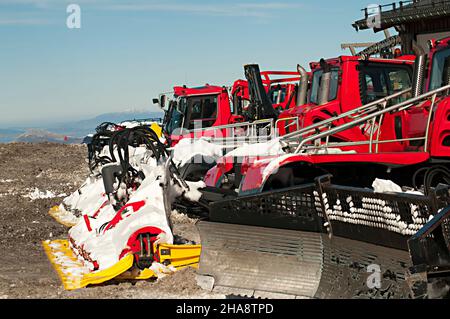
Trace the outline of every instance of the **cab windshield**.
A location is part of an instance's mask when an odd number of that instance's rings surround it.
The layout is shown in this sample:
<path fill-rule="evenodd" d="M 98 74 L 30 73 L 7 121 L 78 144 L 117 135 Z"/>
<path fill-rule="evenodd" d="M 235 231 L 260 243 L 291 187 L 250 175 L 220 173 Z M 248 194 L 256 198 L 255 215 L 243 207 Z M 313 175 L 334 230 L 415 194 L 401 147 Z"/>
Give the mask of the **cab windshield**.
<path fill-rule="evenodd" d="M 169 113 L 167 118 L 167 122 L 165 125 L 165 130 L 170 136 L 177 128 L 181 128 L 182 122 L 182 114 L 178 111 L 176 107 L 176 103 L 171 103 L 170 107 L 169 108 Z"/>
<path fill-rule="evenodd" d="M 439 88 L 443 86 L 447 83 L 447 79 L 449 76 L 448 71 L 450 64 L 450 48 L 447 48 L 435 53 L 433 57 L 431 77 L 429 91 L 434 90 Z"/>
<path fill-rule="evenodd" d="M 218 95 L 205 95 L 203 96 L 191 96 L 178 98 L 177 103 L 171 104 L 165 127 L 165 131 L 169 134 L 178 134 L 175 130 L 183 128 L 187 130 L 191 130 L 197 128 L 207 128 L 213 126 L 217 119 L 218 103 Z"/>

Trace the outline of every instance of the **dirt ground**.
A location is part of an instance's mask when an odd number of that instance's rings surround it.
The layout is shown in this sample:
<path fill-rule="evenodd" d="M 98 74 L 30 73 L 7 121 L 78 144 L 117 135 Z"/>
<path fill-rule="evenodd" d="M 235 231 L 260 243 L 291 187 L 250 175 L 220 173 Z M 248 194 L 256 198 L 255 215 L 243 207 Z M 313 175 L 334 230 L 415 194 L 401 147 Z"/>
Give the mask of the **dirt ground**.
<path fill-rule="evenodd" d="M 49 208 L 60 203 L 64 197 L 78 188 L 88 175 L 86 160 L 87 149 L 81 145 L 64 145 L 47 143 L 37 144 L 12 143 L 0 145 L 0 299 L 17 298 L 219 298 L 223 296 L 210 294 L 200 289 L 195 283 L 195 271 L 190 268 L 156 281 L 146 281 L 134 283 L 126 282 L 122 283 L 112 282 L 99 286 L 85 288 L 70 292 L 64 290 L 56 273 L 47 259 L 41 245 L 42 240 L 64 238 L 68 230 L 56 222 L 47 214 Z M 175 232 L 192 240 L 198 240 L 193 220 L 177 215 L 175 219 Z M 34 199 L 28 197 L 37 188 L 42 192 L 52 191 L 57 197 L 43 199 Z"/>

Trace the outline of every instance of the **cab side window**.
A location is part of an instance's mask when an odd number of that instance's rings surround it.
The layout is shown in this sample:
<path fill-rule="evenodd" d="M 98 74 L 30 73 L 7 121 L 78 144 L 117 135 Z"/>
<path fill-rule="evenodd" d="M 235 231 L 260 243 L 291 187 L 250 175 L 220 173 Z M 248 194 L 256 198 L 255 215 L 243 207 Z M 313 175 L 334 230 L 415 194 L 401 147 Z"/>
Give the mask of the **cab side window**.
<path fill-rule="evenodd" d="M 387 86 L 383 72 L 376 72 L 380 70 L 372 70 L 371 72 L 367 72 L 364 76 L 365 82 L 364 81 L 365 87 L 365 104 L 366 104 L 384 97 L 388 95 L 388 90 Z"/>
<path fill-rule="evenodd" d="M 204 96 L 200 97 L 192 97 L 189 102 L 190 106 L 190 112 L 188 126 L 188 130 L 193 129 L 197 126 L 198 128 L 200 124 L 203 128 L 212 126 L 215 122 L 217 118 L 217 108 L 218 100 L 217 96 Z M 199 121 L 200 123 L 194 124 Z"/>
<path fill-rule="evenodd" d="M 374 101 L 378 100 L 411 87 L 412 77 L 412 68 L 403 65 L 395 66 L 377 65 L 374 64 L 370 65 L 360 65 L 361 91 L 361 100 L 364 105 Z M 409 97 L 405 95 L 396 99 L 391 103 L 398 103 Z"/>
<path fill-rule="evenodd" d="M 285 101 L 286 97 L 286 87 L 282 87 L 278 85 L 271 88 L 270 93 L 269 93 L 272 104 L 277 104 L 282 103 Z"/>

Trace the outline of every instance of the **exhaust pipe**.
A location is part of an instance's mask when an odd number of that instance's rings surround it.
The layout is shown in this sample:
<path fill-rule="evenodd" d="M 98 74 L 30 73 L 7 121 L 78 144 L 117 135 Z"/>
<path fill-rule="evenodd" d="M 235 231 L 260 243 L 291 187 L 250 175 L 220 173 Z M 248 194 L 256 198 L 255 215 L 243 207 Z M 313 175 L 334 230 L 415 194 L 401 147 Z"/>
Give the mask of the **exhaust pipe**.
<path fill-rule="evenodd" d="M 300 75 L 301 76 L 299 85 L 299 89 L 297 97 L 296 105 L 299 106 L 305 105 L 307 103 L 307 99 L 308 79 L 308 74 L 304 68 L 300 65 L 298 63 L 297 68 L 297 70 Z"/>
<path fill-rule="evenodd" d="M 321 76 L 320 90 L 318 100 L 318 105 L 322 105 L 327 103 L 328 102 L 330 86 L 331 82 L 331 69 L 328 63 L 323 59 L 321 59 L 320 62 L 321 67 L 323 71 L 322 78 Z"/>
<path fill-rule="evenodd" d="M 413 82 L 412 93 L 413 91 L 413 97 L 417 97 L 423 94 L 423 81 L 425 72 L 425 68 L 426 56 L 425 52 L 421 46 L 414 42 L 413 45 L 413 50 L 416 55 Z"/>

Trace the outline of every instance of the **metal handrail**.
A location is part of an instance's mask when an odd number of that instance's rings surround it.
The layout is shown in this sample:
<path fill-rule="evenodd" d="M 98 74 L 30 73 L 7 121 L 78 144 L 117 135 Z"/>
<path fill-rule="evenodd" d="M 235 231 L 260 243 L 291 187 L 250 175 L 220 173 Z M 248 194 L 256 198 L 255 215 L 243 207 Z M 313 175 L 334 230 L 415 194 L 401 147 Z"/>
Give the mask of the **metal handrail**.
<path fill-rule="evenodd" d="M 362 106 L 340 114 L 338 115 L 303 128 L 295 132 L 290 133 L 280 137 L 284 140 L 288 140 L 296 138 L 300 138 L 308 134 L 316 131 L 316 129 L 321 129 L 328 128 L 334 122 L 341 119 L 348 118 L 354 119 L 359 118 L 362 114 L 374 111 L 379 109 L 379 106 L 393 99 L 401 96 L 409 92 L 413 89 L 409 88 L 409 89 L 404 90 L 383 98 L 376 101 L 371 102 Z"/>
<path fill-rule="evenodd" d="M 329 137 L 330 136 L 355 127 L 361 124 L 366 123 L 370 120 L 374 120 L 378 117 L 390 112 L 396 112 L 407 109 L 416 105 L 416 103 L 424 101 L 431 97 L 432 99 L 428 121 L 428 126 L 426 129 L 426 136 L 422 139 L 426 139 L 424 144 L 427 145 L 429 134 L 429 126 L 434 108 L 437 95 L 440 93 L 450 89 L 450 84 L 408 100 L 383 109 L 354 120 L 326 131 L 311 135 L 302 140 L 296 148 L 295 153 L 300 153 L 305 147 L 306 143 L 316 140 Z M 376 139 L 375 143 L 380 144 L 380 141 Z M 369 143 L 374 143 L 372 139 Z M 350 142 L 356 145 L 356 142 Z M 394 142 L 397 140 L 393 140 L 390 142 Z"/>
<path fill-rule="evenodd" d="M 284 129 L 286 129 L 292 126 L 296 126 L 297 128 L 296 132 L 297 131 L 300 129 L 300 124 L 299 117 L 295 116 L 295 117 L 284 118 L 278 119 L 275 123 L 275 131 L 276 137 L 280 137 L 280 133 L 278 129 L 280 123 L 285 122 L 291 121 L 293 122 L 286 124 L 288 125 L 284 125 Z"/>
<path fill-rule="evenodd" d="M 194 133 L 194 139 L 195 137 L 195 133 L 203 133 L 209 131 L 215 132 L 223 130 L 228 130 L 226 136 L 209 136 L 212 143 L 228 148 L 235 148 L 241 146 L 245 143 L 257 143 L 263 141 L 267 141 L 277 137 L 276 129 L 273 119 L 264 119 L 262 120 L 258 120 L 251 122 L 236 123 L 197 129 L 189 130 L 184 134 Z M 235 129 L 243 129 L 246 135 L 240 135 L 236 136 Z M 261 131 L 269 133 L 267 134 L 259 134 Z"/>
<path fill-rule="evenodd" d="M 257 120 L 252 122 L 246 122 L 229 124 L 218 126 L 214 126 L 205 128 L 201 128 L 189 130 L 188 129 L 187 133 L 191 133 L 202 132 L 210 130 L 219 130 L 231 128 L 238 128 L 247 127 L 252 125 L 267 124 L 271 124 L 273 121 L 273 119 L 265 119 L 261 120 Z"/>

